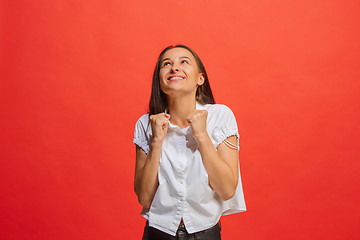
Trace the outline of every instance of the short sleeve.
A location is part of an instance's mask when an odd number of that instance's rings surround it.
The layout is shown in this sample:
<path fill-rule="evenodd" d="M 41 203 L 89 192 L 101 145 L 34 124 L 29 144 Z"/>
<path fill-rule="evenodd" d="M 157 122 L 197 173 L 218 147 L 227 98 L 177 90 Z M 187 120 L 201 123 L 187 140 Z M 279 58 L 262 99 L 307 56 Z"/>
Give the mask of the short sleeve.
<path fill-rule="evenodd" d="M 149 131 L 151 131 L 151 127 L 149 125 L 149 120 L 148 114 L 146 114 L 141 117 L 140 117 L 136 123 L 134 132 L 134 136 L 133 143 L 142 149 L 143 149 L 147 155 L 150 149 L 150 140 L 149 142 L 150 136 L 149 138 L 150 134 Z"/>
<path fill-rule="evenodd" d="M 216 114 L 216 124 L 213 131 L 212 136 L 215 142 L 214 143 L 215 148 L 219 148 L 217 147 L 226 139 L 231 136 L 236 136 L 237 138 L 237 146 L 239 146 L 239 140 L 240 134 L 239 136 L 238 130 L 237 123 L 234 115 L 230 108 L 224 105 L 220 105 L 214 111 L 215 116 Z"/>

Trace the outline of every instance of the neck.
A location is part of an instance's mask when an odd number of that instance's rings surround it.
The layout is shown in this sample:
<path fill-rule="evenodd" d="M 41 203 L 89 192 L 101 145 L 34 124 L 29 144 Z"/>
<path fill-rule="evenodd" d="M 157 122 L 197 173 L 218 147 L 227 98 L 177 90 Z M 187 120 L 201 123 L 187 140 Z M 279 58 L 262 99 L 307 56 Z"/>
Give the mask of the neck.
<path fill-rule="evenodd" d="M 185 97 L 178 97 L 174 98 L 168 97 L 169 114 L 171 115 L 170 122 L 182 128 L 189 126 L 189 123 L 187 122 L 187 118 L 191 112 L 192 113 L 196 108 L 196 100 L 194 96 L 187 97 L 183 96 Z"/>

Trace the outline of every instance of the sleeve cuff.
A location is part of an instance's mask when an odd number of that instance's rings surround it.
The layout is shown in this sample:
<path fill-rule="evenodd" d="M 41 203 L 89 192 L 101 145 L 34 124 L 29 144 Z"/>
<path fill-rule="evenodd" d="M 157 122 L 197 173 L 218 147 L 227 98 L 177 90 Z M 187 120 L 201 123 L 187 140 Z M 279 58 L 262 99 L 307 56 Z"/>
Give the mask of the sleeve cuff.
<path fill-rule="evenodd" d="M 237 141 L 238 151 L 239 149 L 239 137 L 240 137 L 238 132 L 237 129 L 215 129 L 213 133 L 213 139 L 215 140 L 214 147 L 217 149 L 220 144 L 226 139 L 231 136 L 235 136 L 234 135 L 237 137 Z"/>
<path fill-rule="evenodd" d="M 137 138 L 133 140 L 133 143 L 141 148 L 146 154 L 147 156 L 148 154 L 148 153 L 150 149 L 150 148 L 146 140 L 142 140 L 138 138 Z"/>

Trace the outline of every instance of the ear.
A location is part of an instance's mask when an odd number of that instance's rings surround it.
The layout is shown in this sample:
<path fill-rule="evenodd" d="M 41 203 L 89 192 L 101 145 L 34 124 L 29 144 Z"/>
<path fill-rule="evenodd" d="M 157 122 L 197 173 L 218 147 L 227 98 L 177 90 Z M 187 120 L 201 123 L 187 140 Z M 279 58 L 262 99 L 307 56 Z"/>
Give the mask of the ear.
<path fill-rule="evenodd" d="M 204 74 L 202 73 L 198 73 L 200 74 L 197 84 L 199 86 L 204 84 L 205 78 Z"/>

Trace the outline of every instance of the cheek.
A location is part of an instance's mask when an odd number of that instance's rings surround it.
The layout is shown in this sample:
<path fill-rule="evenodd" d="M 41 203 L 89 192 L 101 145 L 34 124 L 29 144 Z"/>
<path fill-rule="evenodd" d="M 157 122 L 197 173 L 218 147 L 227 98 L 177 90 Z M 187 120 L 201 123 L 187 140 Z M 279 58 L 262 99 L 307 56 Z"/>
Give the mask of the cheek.
<path fill-rule="evenodd" d="M 159 73 L 159 78 L 160 80 L 164 79 L 164 78 L 166 74 L 164 70 L 160 70 Z"/>
<path fill-rule="evenodd" d="M 193 71 L 190 71 L 192 72 L 188 72 L 190 73 L 188 74 L 192 81 L 191 82 L 196 85 L 197 83 L 198 85 L 199 75 L 197 72 Z"/>
<path fill-rule="evenodd" d="M 159 77 L 161 81 L 164 77 L 165 79 L 165 77 L 167 73 L 166 68 L 165 70 L 164 68 L 159 71 Z"/>
<path fill-rule="evenodd" d="M 163 82 L 165 82 L 164 78 L 165 80 L 165 76 L 160 73 L 159 74 L 159 79 L 160 89 L 163 90 L 164 85 L 165 83 Z"/>
<path fill-rule="evenodd" d="M 187 74 L 193 78 L 198 76 L 198 71 L 197 71 L 191 67 L 188 68 L 183 70 L 186 72 L 187 72 Z"/>

